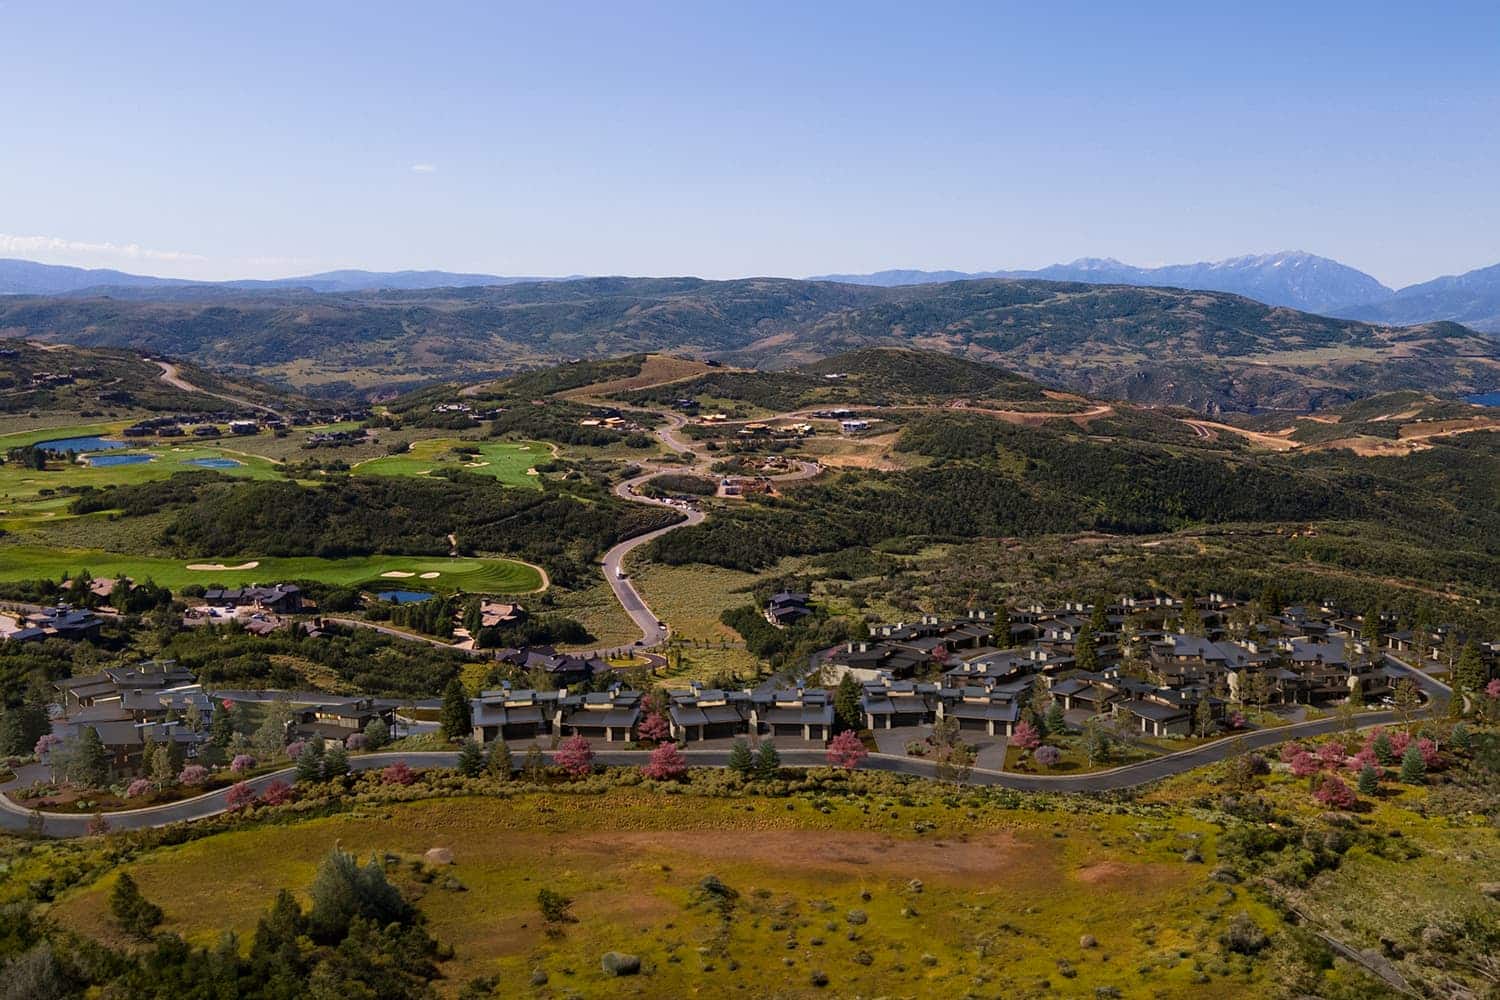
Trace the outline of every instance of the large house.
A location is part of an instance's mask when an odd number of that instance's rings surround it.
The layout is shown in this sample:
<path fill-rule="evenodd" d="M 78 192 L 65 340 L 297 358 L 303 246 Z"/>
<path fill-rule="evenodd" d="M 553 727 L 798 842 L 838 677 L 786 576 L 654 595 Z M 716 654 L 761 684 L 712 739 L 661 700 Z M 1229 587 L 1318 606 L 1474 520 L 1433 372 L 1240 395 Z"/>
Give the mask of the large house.
<path fill-rule="evenodd" d="M 567 691 L 538 691 L 530 689 L 513 689 L 506 686 L 500 689 L 481 692 L 479 697 L 471 701 L 471 712 L 474 738 L 480 743 L 505 742 L 527 742 L 553 733 L 560 699 Z"/>
<path fill-rule="evenodd" d="M 609 691 L 560 697 L 559 727 L 562 734 L 569 736 L 576 735 L 591 739 L 601 739 L 606 742 L 628 742 L 634 738 L 635 728 L 641 716 L 641 693 L 617 687 Z"/>
<path fill-rule="evenodd" d="M 752 720 L 760 732 L 767 734 L 773 738 L 782 737 L 812 742 L 823 742 L 831 738 L 834 719 L 834 710 L 830 692 L 820 689 L 799 689 L 757 691 L 752 694 L 753 710 Z"/>
<path fill-rule="evenodd" d="M 39 641 L 51 638 L 70 640 L 94 640 L 98 638 L 103 624 L 102 619 L 93 612 L 86 609 L 76 609 L 65 603 L 23 615 L 15 619 L 15 624 L 0 631 L 0 638 L 16 642 Z"/>
<path fill-rule="evenodd" d="M 290 584 L 269 585 L 227 589 L 208 589 L 203 596 L 205 602 L 211 606 L 223 608 L 239 608 L 248 607 L 281 614 L 294 613 L 302 609 L 303 603 L 300 587 Z"/>
<path fill-rule="evenodd" d="M 673 739 L 683 743 L 713 739 L 731 738 L 749 733 L 753 704 L 751 696 L 748 692 L 704 688 L 694 685 L 688 689 L 669 692 L 668 717 Z"/>

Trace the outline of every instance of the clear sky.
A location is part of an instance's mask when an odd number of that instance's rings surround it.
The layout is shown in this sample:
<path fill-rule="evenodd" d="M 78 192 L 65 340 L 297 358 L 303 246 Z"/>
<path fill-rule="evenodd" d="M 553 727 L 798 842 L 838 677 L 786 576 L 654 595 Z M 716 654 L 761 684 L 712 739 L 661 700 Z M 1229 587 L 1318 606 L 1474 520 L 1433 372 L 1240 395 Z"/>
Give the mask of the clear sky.
<path fill-rule="evenodd" d="M 452 269 L 523 275 L 603 274 L 794 275 L 900 267 L 994 269 L 1103 255 L 1147 265 L 1297 248 L 1335 257 L 1397 285 L 1500 262 L 1500 3 L 1264 3 L 1230 4 L 656 3 L 245 3 L 0 0 L 0 255 L 190 277 L 275 276 L 339 267 Z"/>

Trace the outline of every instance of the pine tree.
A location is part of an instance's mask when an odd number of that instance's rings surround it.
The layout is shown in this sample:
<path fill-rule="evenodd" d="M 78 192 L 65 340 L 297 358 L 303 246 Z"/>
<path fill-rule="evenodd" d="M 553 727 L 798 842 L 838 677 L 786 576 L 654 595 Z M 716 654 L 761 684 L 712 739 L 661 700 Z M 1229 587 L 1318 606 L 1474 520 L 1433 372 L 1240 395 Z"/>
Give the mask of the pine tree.
<path fill-rule="evenodd" d="M 325 779 L 331 779 L 345 776 L 349 773 L 350 767 L 347 751 L 342 744 L 337 744 L 328 750 L 323 760 L 322 772 Z"/>
<path fill-rule="evenodd" d="M 471 737 L 463 741 L 457 763 L 457 770 L 465 777 L 477 777 L 483 772 L 485 763 L 483 752 L 480 745 Z"/>
<path fill-rule="evenodd" d="M 1477 648 L 1472 641 L 1465 644 L 1457 659 L 1457 664 L 1453 674 L 1453 685 L 1456 692 L 1477 695 L 1486 684 L 1486 672 Z M 1461 701 L 1456 697 L 1455 701 Z"/>
<path fill-rule="evenodd" d="M 1082 671 L 1093 672 L 1098 669 L 1098 660 L 1093 631 L 1089 626 L 1085 625 L 1079 629 L 1075 637 L 1074 650 L 1074 662 L 1077 669 Z"/>
<path fill-rule="evenodd" d="M 1395 762 L 1394 751 L 1388 734 L 1382 729 L 1376 734 L 1370 746 L 1376 758 L 1381 764 L 1389 766 Z"/>
<path fill-rule="evenodd" d="M 110 906 L 113 917 L 123 930 L 143 940 L 149 939 L 154 928 L 161 923 L 163 916 L 162 910 L 143 896 L 133 878 L 127 873 L 120 873 L 110 894 Z"/>
<path fill-rule="evenodd" d="M 325 751 L 321 739 L 315 738 L 306 744 L 296 760 L 296 780 L 300 782 L 312 783 L 322 781 Z"/>
<path fill-rule="evenodd" d="M 444 738 L 450 741 L 460 739 L 470 735 L 472 728 L 471 709 L 469 699 L 459 678 L 455 677 L 445 687 L 440 715 L 440 728 Z"/>
<path fill-rule="evenodd" d="M 378 716 L 368 722 L 364 730 L 367 748 L 372 751 L 378 750 L 390 743 L 390 729 L 386 722 Z"/>
<path fill-rule="evenodd" d="M 755 765 L 754 757 L 746 741 L 742 739 L 736 739 L 731 749 L 728 758 L 728 769 L 744 778 L 750 777 Z"/>
<path fill-rule="evenodd" d="M 72 759 L 69 777 L 84 788 L 101 788 L 108 784 L 110 773 L 109 760 L 101 739 L 96 728 L 92 726 L 82 726 L 78 736 L 78 746 Z"/>
<path fill-rule="evenodd" d="M 1472 750 L 1472 738 L 1468 727 L 1462 723 L 1458 723 L 1453 728 L 1450 735 L 1449 744 L 1453 749 L 1466 754 Z"/>
<path fill-rule="evenodd" d="M 1381 613 L 1378 607 L 1370 607 L 1365 613 L 1362 621 L 1361 636 L 1366 645 L 1373 650 L 1379 648 L 1380 630 L 1380 621 Z"/>
<path fill-rule="evenodd" d="M 1357 787 L 1360 794 L 1370 796 L 1377 794 L 1379 783 L 1379 777 L 1374 767 L 1366 762 L 1358 774 Z"/>
<path fill-rule="evenodd" d="M 1410 784 L 1421 784 L 1425 782 L 1426 766 L 1417 744 L 1413 742 L 1407 749 L 1403 756 L 1400 771 L 1400 777 L 1403 782 Z"/>
<path fill-rule="evenodd" d="M 231 742 L 235 732 L 234 727 L 233 712 L 220 706 L 213 714 L 210 726 L 210 736 L 209 743 L 221 749 L 227 749 Z"/>
<path fill-rule="evenodd" d="M 779 777 L 781 762 L 779 753 L 771 742 L 766 742 L 761 744 L 755 765 L 756 777 L 761 780 L 771 780 Z"/>
<path fill-rule="evenodd" d="M 1061 703 L 1054 699 L 1045 714 L 1045 732 L 1056 735 L 1064 733 L 1066 728 L 1065 716 Z"/>
<path fill-rule="evenodd" d="M 514 767 L 512 753 L 508 745 L 502 740 L 497 740 L 492 746 L 488 755 L 487 768 L 490 773 L 501 780 L 507 780 L 511 779 Z"/>
<path fill-rule="evenodd" d="M 862 690 L 861 686 L 851 673 L 845 673 L 834 692 L 834 705 L 836 717 L 841 728 L 845 730 L 858 730 L 863 728 L 864 718 L 861 706 Z"/>
<path fill-rule="evenodd" d="M 994 644 L 997 648 L 1004 649 L 1011 648 L 1014 644 L 1010 629 L 1011 623 L 1007 609 L 1001 608 L 996 614 L 993 627 L 994 635 Z"/>

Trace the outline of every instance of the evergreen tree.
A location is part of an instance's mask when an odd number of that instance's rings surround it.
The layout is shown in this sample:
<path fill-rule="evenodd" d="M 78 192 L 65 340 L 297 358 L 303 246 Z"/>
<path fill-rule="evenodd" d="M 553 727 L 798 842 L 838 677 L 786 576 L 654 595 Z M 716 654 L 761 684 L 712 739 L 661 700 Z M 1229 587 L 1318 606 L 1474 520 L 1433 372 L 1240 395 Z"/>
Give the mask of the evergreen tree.
<path fill-rule="evenodd" d="M 1370 796 L 1377 794 L 1379 783 L 1379 777 L 1374 767 L 1366 762 L 1358 774 L 1357 787 L 1360 794 Z"/>
<path fill-rule="evenodd" d="M 1468 727 L 1462 723 L 1458 723 L 1453 727 L 1448 744 L 1454 749 L 1466 754 L 1472 750 L 1472 738 Z"/>
<path fill-rule="evenodd" d="M 1054 699 L 1048 709 L 1045 716 L 1045 731 L 1055 735 L 1064 733 L 1066 728 L 1065 715 L 1061 703 Z"/>
<path fill-rule="evenodd" d="M 118 877 L 110 895 L 110 910 L 118 925 L 127 932 L 143 940 L 149 939 L 155 927 L 161 923 L 163 916 L 162 910 L 143 896 L 133 878 L 127 873 L 122 872 Z"/>
<path fill-rule="evenodd" d="M 1004 649 L 1011 648 L 1014 644 L 1010 629 L 1011 623 L 1008 611 L 1002 607 L 996 614 L 993 627 L 994 635 L 994 644 L 997 648 Z"/>
<path fill-rule="evenodd" d="M 1371 650 L 1379 648 L 1380 634 L 1380 619 L 1381 613 L 1378 607 L 1373 606 L 1367 609 L 1363 617 L 1361 631 L 1361 638 Z"/>
<path fill-rule="evenodd" d="M 367 741 L 366 746 L 371 751 L 379 750 L 390 742 L 390 730 L 383 718 L 376 716 L 365 727 L 364 732 Z"/>
<path fill-rule="evenodd" d="M 325 750 L 321 739 L 315 738 L 307 742 L 296 761 L 296 780 L 300 782 L 312 783 L 322 781 Z"/>
<path fill-rule="evenodd" d="M 767 741 L 760 745 L 755 767 L 757 778 L 761 780 L 770 780 L 779 777 L 781 762 L 779 753 L 771 742 Z"/>
<path fill-rule="evenodd" d="M 502 780 L 511 780 L 514 767 L 512 753 L 507 743 L 502 740 L 497 740 L 490 749 L 487 760 L 487 769 L 494 776 Z"/>
<path fill-rule="evenodd" d="M 1102 595 L 1093 601 L 1091 616 L 1089 622 L 1090 629 L 1095 635 L 1109 631 L 1108 610 L 1108 599 Z"/>
<path fill-rule="evenodd" d="M 213 714 L 210 726 L 210 737 L 209 742 L 222 750 L 228 748 L 235 734 L 233 712 L 220 706 Z"/>
<path fill-rule="evenodd" d="M 1096 650 L 1093 630 L 1090 626 L 1086 625 L 1079 629 L 1075 637 L 1074 659 L 1076 668 L 1083 671 L 1094 672 L 1098 667 L 1098 659 Z"/>
<path fill-rule="evenodd" d="M 1263 618 L 1270 618 L 1280 614 L 1284 607 L 1284 597 L 1274 583 L 1266 582 L 1259 599 L 1260 610 Z"/>
<path fill-rule="evenodd" d="M 84 788 L 97 789 L 107 785 L 110 777 L 110 769 L 108 757 L 97 729 L 92 726 L 82 726 L 79 731 L 77 748 L 70 761 L 69 778 Z"/>
<path fill-rule="evenodd" d="M 1457 659 L 1457 663 L 1453 673 L 1453 686 L 1456 693 L 1465 693 L 1476 697 L 1487 682 L 1486 672 L 1477 648 L 1472 641 L 1465 644 Z M 1455 701 L 1462 700 L 1455 697 Z"/>
<path fill-rule="evenodd" d="M 834 709 L 840 727 L 844 730 L 858 730 L 863 728 L 864 720 L 861 707 L 862 687 L 852 674 L 846 672 L 834 692 Z"/>
<path fill-rule="evenodd" d="M 1383 765 L 1389 766 L 1395 762 L 1394 751 L 1388 734 L 1382 728 L 1372 740 L 1371 747 L 1376 759 Z"/>
<path fill-rule="evenodd" d="M 21 705 L 8 709 L 0 717 L 0 756 L 27 756 L 32 754 L 37 741 L 51 730 L 51 724 L 44 703 L 29 697 Z"/>
<path fill-rule="evenodd" d="M 444 738 L 451 741 L 463 738 L 470 735 L 472 729 L 471 708 L 468 696 L 460 680 L 455 676 L 445 687 L 440 715 L 440 728 Z"/>
<path fill-rule="evenodd" d="M 324 755 L 322 770 L 324 778 L 329 779 L 343 777 L 349 773 L 350 767 L 347 751 L 342 744 L 336 744 Z"/>
<path fill-rule="evenodd" d="M 728 759 L 728 769 L 743 778 L 749 778 L 755 766 L 754 757 L 746 741 L 738 738 L 733 744 Z"/>
<path fill-rule="evenodd" d="M 1201 636 L 1206 635 L 1206 627 L 1202 616 L 1197 607 L 1195 598 L 1189 597 L 1184 600 L 1180 618 L 1180 628 L 1183 634 L 1193 636 Z"/>
<path fill-rule="evenodd" d="M 1426 766 L 1417 744 L 1413 742 L 1407 749 L 1402 759 L 1400 771 L 1400 777 L 1403 782 L 1410 784 L 1422 784 L 1425 780 Z"/>
<path fill-rule="evenodd" d="M 481 746 L 471 737 L 464 740 L 461 747 L 457 763 L 457 769 L 463 776 L 472 778 L 477 777 L 483 773 L 485 765 L 484 755 Z"/>

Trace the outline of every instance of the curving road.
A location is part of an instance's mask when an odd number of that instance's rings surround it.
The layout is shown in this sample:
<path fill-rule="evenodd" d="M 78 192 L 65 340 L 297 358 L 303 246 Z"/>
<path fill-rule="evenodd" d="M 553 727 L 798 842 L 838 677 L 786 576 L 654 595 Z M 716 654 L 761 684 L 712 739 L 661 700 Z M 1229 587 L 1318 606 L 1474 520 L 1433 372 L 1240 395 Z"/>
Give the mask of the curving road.
<path fill-rule="evenodd" d="M 1331 735 L 1342 730 L 1342 720 L 1333 717 L 1243 734 L 1143 762 L 1079 775 L 1029 775 L 975 768 L 968 783 L 1036 792 L 1103 793 L 1134 788 L 1220 761 L 1242 752 L 1264 749 L 1286 741 Z M 206 818 L 226 811 L 227 788 L 162 806 L 107 814 L 112 830 L 143 829 Z M 90 816 L 29 812 L 0 793 L 0 828 L 20 831 L 39 820 L 44 834 L 62 837 L 86 836 Z M 351 758 L 351 767 L 357 771 L 381 768 L 402 760 L 414 769 L 451 768 L 457 765 L 458 752 L 400 752 L 370 754 Z M 937 778 L 937 765 L 929 760 L 876 753 L 867 756 L 863 768 L 928 779 Z M 1387 654 L 1387 663 L 1410 674 L 1429 699 L 1429 705 L 1413 713 L 1412 719 L 1425 718 L 1434 712 L 1433 698 L 1452 694 L 1449 688 Z M 638 766 L 649 761 L 650 751 L 605 750 L 595 751 L 595 762 L 607 766 Z M 826 766 L 826 752 L 815 749 L 791 749 L 781 752 L 783 765 L 792 768 Z M 728 749 L 686 750 L 682 752 L 691 767 L 722 767 L 728 764 Z M 276 780 L 293 783 L 296 769 L 289 768 L 249 780 L 248 785 L 259 793 Z M 1362 728 L 1399 722 L 1398 712 L 1384 710 L 1360 714 L 1357 724 Z M 551 752 L 542 754 L 550 762 Z"/>

